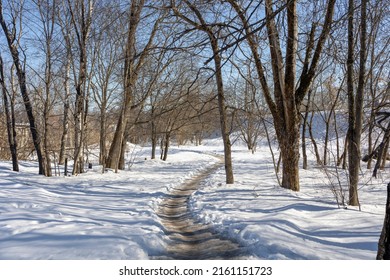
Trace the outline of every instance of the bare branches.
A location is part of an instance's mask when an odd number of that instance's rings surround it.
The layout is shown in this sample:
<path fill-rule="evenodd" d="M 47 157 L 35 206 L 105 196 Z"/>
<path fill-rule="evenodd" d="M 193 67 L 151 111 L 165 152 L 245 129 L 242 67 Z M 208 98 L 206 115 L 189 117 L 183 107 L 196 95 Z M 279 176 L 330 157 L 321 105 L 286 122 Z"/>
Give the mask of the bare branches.
<path fill-rule="evenodd" d="M 307 92 L 314 78 L 320 60 L 320 56 L 322 52 L 325 42 L 330 32 L 332 25 L 334 11 L 335 5 L 336 0 L 329 0 L 325 17 L 322 30 L 315 49 L 312 60 L 309 67 L 304 67 L 300 78 L 300 82 L 299 86 L 296 91 L 296 102 L 297 106 L 301 103 Z M 310 51 L 313 45 L 313 40 L 309 38 L 307 55 L 306 56 L 305 63 L 307 66 L 308 62 L 306 59 L 309 59 Z M 311 38 L 314 34 L 315 26 L 313 25 L 312 27 Z"/>

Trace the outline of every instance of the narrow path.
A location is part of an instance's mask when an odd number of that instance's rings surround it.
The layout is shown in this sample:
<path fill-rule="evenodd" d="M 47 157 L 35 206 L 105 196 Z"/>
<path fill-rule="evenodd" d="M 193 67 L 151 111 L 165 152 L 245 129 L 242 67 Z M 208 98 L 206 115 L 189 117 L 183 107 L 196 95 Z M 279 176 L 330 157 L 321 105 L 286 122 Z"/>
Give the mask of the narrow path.
<path fill-rule="evenodd" d="M 158 212 L 158 216 L 160 217 L 165 230 L 165 234 L 169 239 L 165 255 L 156 256 L 157 259 L 241 259 L 246 251 L 241 247 L 234 240 L 230 240 L 222 236 L 213 229 L 212 225 L 202 224 L 195 220 L 189 208 L 188 202 L 192 193 L 196 191 L 201 184 L 204 183 L 204 180 L 222 166 L 223 162 L 218 162 L 197 176 L 193 178 L 188 182 L 174 189 L 160 205 Z"/>

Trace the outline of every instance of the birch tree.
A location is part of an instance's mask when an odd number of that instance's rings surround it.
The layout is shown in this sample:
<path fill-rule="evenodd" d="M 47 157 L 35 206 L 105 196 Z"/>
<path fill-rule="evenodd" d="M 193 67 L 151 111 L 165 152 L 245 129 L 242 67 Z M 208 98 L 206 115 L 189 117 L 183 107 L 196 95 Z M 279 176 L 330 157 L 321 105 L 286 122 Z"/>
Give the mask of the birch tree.
<path fill-rule="evenodd" d="M 88 75 L 87 74 L 87 62 L 88 64 L 87 47 L 91 27 L 94 4 L 94 0 L 77 0 L 75 1 L 67 0 L 66 7 L 67 11 L 69 14 L 72 27 L 75 34 L 75 39 L 78 53 L 77 64 L 77 74 L 75 71 L 75 86 L 76 94 L 75 98 L 74 125 L 74 158 L 73 175 L 83 172 L 84 159 L 83 150 L 84 152 L 85 134 L 85 123 L 87 107 L 87 100 L 86 84 Z"/>

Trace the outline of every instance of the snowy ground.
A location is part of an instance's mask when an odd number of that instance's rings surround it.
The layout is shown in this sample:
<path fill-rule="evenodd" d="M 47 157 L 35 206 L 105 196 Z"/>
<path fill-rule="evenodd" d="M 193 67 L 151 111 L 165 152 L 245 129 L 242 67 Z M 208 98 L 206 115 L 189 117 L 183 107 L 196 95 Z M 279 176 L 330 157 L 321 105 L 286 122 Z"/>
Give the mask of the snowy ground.
<path fill-rule="evenodd" d="M 23 161 L 20 174 L 10 171 L 11 163 L 0 162 L 0 259 L 148 259 L 164 250 L 165 238 L 161 224 L 155 213 L 159 203 L 171 188 L 181 183 L 217 160 L 212 154 L 223 152 L 219 141 L 209 140 L 202 146 L 172 147 L 167 163 L 157 160 L 145 160 L 150 151 L 144 147 L 136 153 L 131 169 L 117 174 L 110 172 L 102 175 L 98 167 L 80 176 L 47 178 L 37 175 L 37 165 Z M 385 187 L 390 178 L 383 173 L 379 179 L 372 180 L 367 174 L 359 191 L 362 211 L 355 207 L 339 208 L 332 193 L 326 174 L 314 166 L 309 170 L 301 172 L 301 192 L 296 193 L 278 187 L 269 151 L 266 146 L 260 147 L 254 155 L 248 152 L 244 146 L 235 145 L 233 155 L 236 184 L 224 185 L 224 173 L 222 169 L 212 176 L 200 190 L 195 193 L 190 202 L 195 216 L 202 222 L 213 223 L 215 227 L 249 247 L 254 259 L 374 259 L 376 255 L 377 244 L 384 217 Z"/>

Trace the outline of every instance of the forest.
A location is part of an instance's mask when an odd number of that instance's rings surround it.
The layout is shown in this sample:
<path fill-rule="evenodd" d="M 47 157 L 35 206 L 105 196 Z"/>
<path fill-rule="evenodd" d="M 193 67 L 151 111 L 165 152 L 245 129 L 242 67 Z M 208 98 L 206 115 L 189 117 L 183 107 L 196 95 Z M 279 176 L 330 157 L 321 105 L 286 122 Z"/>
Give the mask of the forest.
<path fill-rule="evenodd" d="M 390 4 L 388 0 L 301 0 L 219 0 L 215 1 L 199 0 L 0 0 L 0 92 L 2 99 L 0 110 L 0 161 L 8 161 L 14 171 L 19 171 L 20 161 L 32 160 L 38 163 L 40 176 L 51 177 L 66 172 L 72 175 L 83 174 L 92 164 L 117 173 L 128 168 L 129 143 L 150 146 L 150 154 L 146 158 L 167 161 L 172 147 L 190 144 L 200 147 L 206 139 L 221 136 L 223 147 L 224 179 L 227 185 L 235 183 L 232 155 L 232 147 L 237 139 L 244 142 L 250 153 L 258 153 L 260 142 L 267 143 L 272 156 L 274 174 L 280 187 L 300 193 L 300 172 L 311 168 L 310 155 L 315 156 L 315 166 L 324 170 L 334 184 L 333 193 L 341 206 L 359 206 L 359 185 L 363 168 L 368 168 L 374 178 L 387 171 L 386 163 L 389 159 L 390 131 L 390 51 Z M 341 170 L 348 175 L 347 189 L 342 191 L 339 177 Z M 319 126 L 323 131 L 323 137 L 318 137 Z M 389 235 L 383 228 L 382 239 Z"/>

